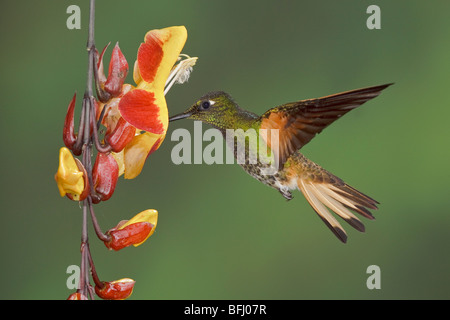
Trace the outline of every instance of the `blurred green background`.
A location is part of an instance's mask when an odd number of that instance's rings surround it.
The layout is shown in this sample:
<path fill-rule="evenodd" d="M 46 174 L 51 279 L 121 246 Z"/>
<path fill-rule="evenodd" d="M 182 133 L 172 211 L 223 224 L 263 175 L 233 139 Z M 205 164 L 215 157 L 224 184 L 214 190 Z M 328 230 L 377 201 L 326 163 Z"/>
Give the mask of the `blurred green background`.
<path fill-rule="evenodd" d="M 394 1 L 326 0 L 316 1 L 253 1 L 231 0 L 126 1 L 98 0 L 96 10 L 96 42 L 99 49 L 110 41 L 118 41 L 131 66 L 147 30 L 174 25 L 186 25 L 189 36 L 183 52 L 200 58 L 188 83 L 173 87 L 167 97 L 170 114 L 179 113 L 207 91 L 222 90 L 229 92 L 241 106 L 259 114 L 281 103 L 321 96 L 361 87 L 396 82 L 382 95 L 333 124 L 303 149 L 305 155 L 381 203 L 374 222 L 366 220 L 366 233 L 362 234 L 345 225 L 349 237 L 347 245 L 342 245 L 318 218 L 300 192 L 295 192 L 293 201 L 288 202 L 277 192 L 249 177 L 236 165 L 173 165 L 170 156 L 174 143 L 170 138 L 173 129 L 183 127 L 193 131 L 193 121 L 182 121 L 171 124 L 164 144 L 148 160 L 141 175 L 134 180 L 120 179 L 114 197 L 96 207 L 98 219 L 104 231 L 148 207 L 159 210 L 158 226 L 154 235 L 141 247 L 109 252 L 90 229 L 91 249 L 100 277 L 107 281 L 129 276 L 137 281 L 132 299 L 450 299 L 450 170 L 449 82 L 450 68 L 450 1 Z M 2 1 L 0 13 L 1 37 L 1 161 L 1 299 L 66 299 L 71 292 L 66 286 L 66 267 L 80 262 L 81 211 L 78 204 L 60 197 L 53 177 L 58 165 L 58 150 L 63 144 L 61 136 L 67 106 L 75 90 L 82 97 L 86 80 L 87 52 L 88 1 Z M 66 8 L 72 4 L 80 5 L 82 15 L 81 30 L 68 30 Z M 366 28 L 367 7 L 375 3 L 381 7 L 381 31 Z M 381 290 L 368 290 L 366 268 L 377 264 L 381 269 Z"/>

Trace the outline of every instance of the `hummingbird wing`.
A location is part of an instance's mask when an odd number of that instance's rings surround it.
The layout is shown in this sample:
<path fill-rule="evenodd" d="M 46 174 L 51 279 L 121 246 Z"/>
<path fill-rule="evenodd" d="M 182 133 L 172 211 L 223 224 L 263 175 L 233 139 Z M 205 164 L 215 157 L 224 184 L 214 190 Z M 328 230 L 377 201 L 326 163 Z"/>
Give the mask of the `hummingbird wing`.
<path fill-rule="evenodd" d="M 348 91 L 327 96 L 315 99 L 304 100 L 285 104 L 269 110 L 260 117 L 260 129 L 278 129 L 279 142 L 278 149 L 278 154 L 276 154 L 276 148 L 272 148 L 273 144 L 270 138 L 265 138 L 265 142 L 271 149 L 275 151 L 275 155 L 278 159 L 279 168 L 282 168 L 286 160 L 293 154 L 309 142 L 313 137 L 324 129 L 333 122 L 351 110 L 376 97 L 381 93 L 381 91 L 393 83 Z"/>

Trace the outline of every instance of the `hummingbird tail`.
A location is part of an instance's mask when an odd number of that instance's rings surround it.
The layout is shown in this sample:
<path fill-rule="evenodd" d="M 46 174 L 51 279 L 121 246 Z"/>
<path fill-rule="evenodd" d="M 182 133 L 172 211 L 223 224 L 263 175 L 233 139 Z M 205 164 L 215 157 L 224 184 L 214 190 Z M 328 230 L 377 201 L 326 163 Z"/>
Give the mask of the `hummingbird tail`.
<path fill-rule="evenodd" d="M 375 219 L 368 209 L 377 209 L 377 201 L 362 193 L 350 186 L 346 184 L 340 179 L 326 172 L 333 179 L 325 179 L 329 181 L 323 179 L 315 180 L 310 178 L 305 178 L 299 177 L 297 181 L 299 190 L 303 193 L 307 200 L 319 216 L 335 235 L 345 244 L 347 239 L 347 234 L 340 224 L 327 208 L 331 210 L 346 221 L 352 226 L 360 232 L 364 232 L 365 228 L 362 222 L 350 210 L 354 211 L 369 219 Z"/>

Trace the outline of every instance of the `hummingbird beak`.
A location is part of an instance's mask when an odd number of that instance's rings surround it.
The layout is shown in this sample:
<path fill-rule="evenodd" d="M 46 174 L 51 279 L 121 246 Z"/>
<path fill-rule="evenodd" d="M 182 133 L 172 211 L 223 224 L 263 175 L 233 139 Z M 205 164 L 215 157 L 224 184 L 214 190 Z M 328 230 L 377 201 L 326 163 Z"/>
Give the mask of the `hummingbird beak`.
<path fill-rule="evenodd" d="M 188 111 L 186 111 L 177 115 L 175 115 L 169 118 L 169 122 L 173 121 L 187 118 L 191 116 L 192 115 L 192 111 L 191 113 L 188 109 Z"/>

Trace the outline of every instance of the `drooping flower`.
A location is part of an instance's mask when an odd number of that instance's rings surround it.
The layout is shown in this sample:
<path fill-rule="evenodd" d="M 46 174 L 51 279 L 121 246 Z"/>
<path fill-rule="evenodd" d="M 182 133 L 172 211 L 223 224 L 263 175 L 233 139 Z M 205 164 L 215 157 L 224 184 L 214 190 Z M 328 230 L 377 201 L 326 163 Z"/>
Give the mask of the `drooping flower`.
<path fill-rule="evenodd" d="M 68 298 L 67 300 L 88 300 L 86 296 L 80 293 L 76 292 L 77 293 L 72 293 Z"/>
<path fill-rule="evenodd" d="M 77 140 L 81 137 L 77 136 L 79 135 L 83 136 L 85 130 L 84 125 L 80 124 L 79 128 L 80 132 L 75 133 L 74 124 L 74 117 L 76 98 L 76 93 L 75 93 L 69 104 L 66 115 L 64 124 L 63 133 L 63 141 L 66 147 L 72 151 L 74 155 L 79 156 L 82 152 L 81 143 L 79 143 L 77 147 L 77 142 L 82 142 Z M 97 100 L 93 99 L 92 102 L 94 105 L 94 109 L 98 109 L 99 105 Z M 91 121 L 89 128 L 91 135 L 93 132 L 93 124 Z M 86 120 L 82 111 L 82 116 L 83 120 Z"/>
<path fill-rule="evenodd" d="M 158 212 L 153 209 L 149 209 L 138 214 L 128 221 L 122 221 L 115 227 L 105 233 L 111 237 L 110 241 L 105 242 L 105 244 L 108 249 L 112 249 L 116 251 L 132 245 L 136 247 L 140 245 L 148 239 L 154 232 L 157 224 Z"/>
<path fill-rule="evenodd" d="M 75 93 L 70 103 L 69 104 L 65 120 L 63 131 L 63 141 L 67 148 L 72 149 L 77 139 L 76 135 L 74 131 L 74 114 L 76 98 L 76 93 Z"/>
<path fill-rule="evenodd" d="M 133 78 L 136 83 L 136 88 L 128 84 L 123 85 L 120 93 L 116 92 L 114 97 L 100 105 L 97 114 L 101 113 L 104 107 L 102 123 L 106 128 L 105 141 L 112 147 L 113 155 L 121 169 L 119 175 L 124 174 L 125 179 L 132 179 L 139 175 L 148 156 L 159 148 L 165 137 L 168 125 L 168 113 L 165 95 L 174 83 L 182 83 L 186 81 L 197 59 L 180 54 L 187 38 L 187 32 L 184 26 L 180 26 L 150 31 L 144 37 L 145 42 L 140 45 L 134 67 Z M 113 73 L 124 63 L 115 63 L 108 73 Z M 103 50 L 98 67 L 103 70 L 102 64 Z M 116 55 L 120 56 L 120 50 L 116 44 Z M 103 75 L 102 79 L 106 84 L 108 82 Z M 116 61 L 123 61 L 117 57 Z M 98 71 L 101 76 L 103 71 Z"/>
<path fill-rule="evenodd" d="M 68 148 L 62 147 L 59 154 L 59 166 L 55 178 L 61 196 L 63 197 L 66 195 L 72 200 L 79 201 L 84 200 L 87 196 L 89 192 L 89 184 L 87 181 L 87 173 L 80 161 L 72 156 L 72 154 Z"/>
<path fill-rule="evenodd" d="M 93 187 L 100 200 L 105 201 L 111 197 L 114 192 L 117 183 L 119 172 L 119 168 L 117 162 L 113 156 L 109 153 L 104 153 L 98 152 L 95 163 L 92 171 L 93 181 Z"/>
<path fill-rule="evenodd" d="M 124 279 L 117 280 L 110 282 L 102 282 L 103 287 L 95 286 L 95 291 L 98 296 L 103 299 L 108 300 L 123 300 L 128 298 L 132 293 L 134 287 L 135 281 L 129 278 L 122 278 Z"/>
<path fill-rule="evenodd" d="M 98 80 L 98 84 L 97 92 L 99 93 L 99 97 L 101 101 L 106 101 L 119 95 L 122 91 L 122 87 L 128 73 L 128 64 L 124 56 L 121 51 L 118 43 L 116 43 L 111 56 L 108 73 L 108 77 L 105 76 L 103 69 L 103 57 L 105 52 L 109 45 L 105 46 L 102 52 L 98 58 L 97 68 Z"/>

